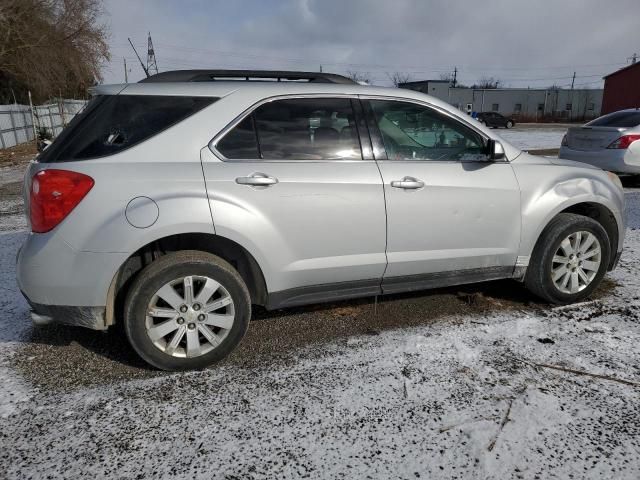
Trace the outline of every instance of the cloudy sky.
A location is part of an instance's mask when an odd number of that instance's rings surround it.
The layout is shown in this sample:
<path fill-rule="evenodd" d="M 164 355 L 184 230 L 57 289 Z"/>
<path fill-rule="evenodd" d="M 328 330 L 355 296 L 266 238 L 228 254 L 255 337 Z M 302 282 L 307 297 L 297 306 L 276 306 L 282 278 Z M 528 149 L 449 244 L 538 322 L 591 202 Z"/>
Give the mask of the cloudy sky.
<path fill-rule="evenodd" d="M 634 52 L 640 53 L 640 0 L 536 0 L 465 0 L 432 1 L 426 0 L 223 0 L 105 0 L 105 22 L 110 26 L 112 61 L 104 67 L 104 82 L 124 82 L 123 57 L 129 66 L 129 81 L 136 81 L 145 76 L 127 40 L 129 36 L 145 61 L 147 31 L 151 32 L 160 70 L 199 68 L 258 68 L 300 70 L 323 70 L 337 73 L 360 72 L 376 84 L 387 85 L 393 71 L 408 74 L 412 80 L 437 79 L 457 68 L 459 82 L 470 84 L 485 76 L 494 76 L 509 86 L 569 86 L 575 70 L 575 87 L 600 87 L 601 76 L 625 65 Z"/>

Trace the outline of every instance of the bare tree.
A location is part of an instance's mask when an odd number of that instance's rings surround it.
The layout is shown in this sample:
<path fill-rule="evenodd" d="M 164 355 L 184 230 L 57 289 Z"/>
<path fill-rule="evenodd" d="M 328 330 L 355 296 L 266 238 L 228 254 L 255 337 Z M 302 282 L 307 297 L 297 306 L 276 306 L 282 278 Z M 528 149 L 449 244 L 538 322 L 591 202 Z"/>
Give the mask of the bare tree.
<path fill-rule="evenodd" d="M 408 73 L 396 72 L 392 73 L 387 73 L 387 76 L 392 83 L 395 87 L 399 87 L 402 84 L 409 82 L 411 77 Z"/>
<path fill-rule="evenodd" d="M 483 89 L 495 89 L 500 88 L 503 84 L 502 80 L 492 77 L 485 77 L 487 76 L 479 78 L 481 79 L 478 82 L 472 86 L 472 88 Z"/>
<path fill-rule="evenodd" d="M 36 101 L 43 101 L 53 95 L 80 95 L 85 93 L 87 88 L 101 79 L 100 68 L 103 61 L 110 59 L 107 41 L 107 28 L 99 22 L 102 11 L 102 0 L 0 0 L 0 88 L 0 95 L 8 84 L 17 86 L 19 95 L 27 89 L 31 90 Z"/>
<path fill-rule="evenodd" d="M 440 73 L 439 78 L 440 80 L 447 81 L 451 83 L 452 83 L 453 79 L 453 74 L 451 73 Z"/>
<path fill-rule="evenodd" d="M 371 82 L 369 73 L 365 73 L 354 71 L 347 71 L 346 76 L 352 80 L 357 83 L 361 83 L 370 84 L 373 82 Z"/>

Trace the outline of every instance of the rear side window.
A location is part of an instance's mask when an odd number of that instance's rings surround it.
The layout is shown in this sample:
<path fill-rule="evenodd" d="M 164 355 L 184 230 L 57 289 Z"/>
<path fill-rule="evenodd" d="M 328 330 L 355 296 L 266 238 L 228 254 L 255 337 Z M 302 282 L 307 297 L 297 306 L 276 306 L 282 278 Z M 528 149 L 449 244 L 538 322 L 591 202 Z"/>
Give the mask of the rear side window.
<path fill-rule="evenodd" d="M 122 151 L 150 138 L 216 101 L 218 98 L 206 97 L 129 95 L 97 96 L 81 114 L 77 115 L 55 142 L 40 156 L 39 161 L 45 163 L 50 162 L 75 161 L 108 156 Z"/>
<path fill-rule="evenodd" d="M 631 112 L 621 112 L 609 114 L 587 123 L 586 126 L 599 126 L 629 128 L 640 125 L 640 111 L 633 111 Z"/>
<path fill-rule="evenodd" d="M 350 99 L 340 98 L 305 98 L 272 101 L 261 106 L 237 125 L 217 143 L 217 148 L 227 159 L 303 160 L 327 160 L 362 159 L 361 150 L 354 112 Z"/>

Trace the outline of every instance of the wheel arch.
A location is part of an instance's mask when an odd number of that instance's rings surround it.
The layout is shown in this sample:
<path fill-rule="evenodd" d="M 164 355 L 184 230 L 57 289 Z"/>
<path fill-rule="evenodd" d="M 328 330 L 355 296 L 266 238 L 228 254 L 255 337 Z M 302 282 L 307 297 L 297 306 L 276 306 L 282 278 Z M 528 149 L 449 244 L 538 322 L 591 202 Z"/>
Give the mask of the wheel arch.
<path fill-rule="evenodd" d="M 620 231 L 618 221 L 612 209 L 602 203 L 595 201 L 581 201 L 568 205 L 564 205 L 552 213 L 538 230 L 536 238 L 532 251 L 538 243 L 543 233 L 552 220 L 558 215 L 562 213 L 570 213 L 582 215 L 591 218 L 600 224 L 605 230 L 609 239 L 611 254 L 610 262 L 607 269 L 610 270 L 614 267 L 620 238 Z"/>
<path fill-rule="evenodd" d="M 112 280 L 107 294 L 106 315 L 105 322 L 107 326 L 115 324 L 116 320 L 123 311 L 126 294 L 137 275 L 141 270 L 158 258 L 168 253 L 184 250 L 197 250 L 206 252 L 216 255 L 230 263 L 238 272 L 247 286 L 253 304 L 263 305 L 267 303 L 268 289 L 262 269 L 254 257 L 246 248 L 234 241 L 219 235 L 207 233 L 179 233 L 155 239 L 140 247 L 127 258 L 117 270 Z"/>

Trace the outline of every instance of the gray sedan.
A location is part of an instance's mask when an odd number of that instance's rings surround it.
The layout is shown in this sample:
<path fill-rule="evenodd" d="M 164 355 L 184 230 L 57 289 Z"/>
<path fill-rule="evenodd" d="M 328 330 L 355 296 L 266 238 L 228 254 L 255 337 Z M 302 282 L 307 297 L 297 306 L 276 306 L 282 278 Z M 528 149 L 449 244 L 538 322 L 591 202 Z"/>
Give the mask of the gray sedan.
<path fill-rule="evenodd" d="M 609 171 L 624 174 L 640 175 L 640 108 L 623 110 L 605 115 L 594 120 L 581 127 L 575 127 L 569 128 L 562 141 L 559 157 L 565 159 L 574 160 L 590 164 Z"/>

